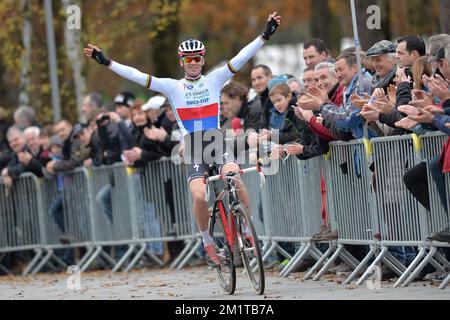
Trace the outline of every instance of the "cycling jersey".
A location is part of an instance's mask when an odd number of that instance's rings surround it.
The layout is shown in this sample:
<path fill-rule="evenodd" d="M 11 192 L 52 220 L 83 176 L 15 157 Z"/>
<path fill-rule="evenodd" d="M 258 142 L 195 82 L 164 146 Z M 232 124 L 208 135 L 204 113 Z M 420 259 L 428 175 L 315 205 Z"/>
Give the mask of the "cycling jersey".
<path fill-rule="evenodd" d="M 250 59 L 252 58 L 265 42 L 261 37 L 259 37 L 241 50 L 237 56 L 230 60 L 227 65 L 217 69 L 205 76 L 201 76 L 198 80 L 194 81 L 183 79 L 158 78 L 141 72 L 136 69 L 122 65 L 113 61 L 109 68 L 114 72 L 123 77 L 162 94 L 167 97 L 171 105 L 178 124 L 184 136 L 194 132 L 220 128 L 220 110 L 219 103 L 221 90 L 226 81 L 233 77 L 236 72 Z"/>

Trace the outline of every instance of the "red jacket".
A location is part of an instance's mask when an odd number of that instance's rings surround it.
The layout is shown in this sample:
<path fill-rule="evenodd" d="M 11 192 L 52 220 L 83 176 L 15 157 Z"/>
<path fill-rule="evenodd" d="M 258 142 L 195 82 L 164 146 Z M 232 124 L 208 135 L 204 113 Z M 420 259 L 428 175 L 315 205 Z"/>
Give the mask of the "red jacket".
<path fill-rule="evenodd" d="M 332 141 L 337 139 L 332 135 L 332 134 L 329 129 L 322 125 L 321 123 L 317 122 L 317 119 L 314 115 L 314 118 L 313 116 L 308 124 L 308 127 L 310 130 L 321 138 L 327 141 Z"/>
<path fill-rule="evenodd" d="M 449 173 L 450 171 L 450 136 L 445 143 L 444 143 L 439 160 L 439 164 L 442 165 L 443 169 L 441 170 L 445 173 Z"/>
<path fill-rule="evenodd" d="M 329 93 L 333 94 L 329 97 L 332 103 L 338 106 L 341 106 L 343 103 L 343 98 L 344 86 L 341 84 L 339 84 L 337 88 L 333 91 Z"/>

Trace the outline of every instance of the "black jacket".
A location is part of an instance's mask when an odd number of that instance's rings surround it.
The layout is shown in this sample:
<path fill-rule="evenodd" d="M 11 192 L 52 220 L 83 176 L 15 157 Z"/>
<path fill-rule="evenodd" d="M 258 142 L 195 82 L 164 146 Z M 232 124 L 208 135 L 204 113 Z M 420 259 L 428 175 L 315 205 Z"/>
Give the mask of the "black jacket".
<path fill-rule="evenodd" d="M 276 109 L 275 108 L 272 103 L 269 97 L 269 90 L 267 87 L 266 90 L 261 94 L 260 98 L 262 110 L 262 114 L 261 121 L 260 126 L 261 124 L 261 129 L 268 129 L 270 124 L 270 122 L 271 112 Z"/>
<path fill-rule="evenodd" d="M 146 162 L 153 161 L 160 159 L 164 155 L 164 151 L 162 147 L 160 142 L 155 141 L 147 139 L 144 133 L 144 128 L 151 128 L 152 124 L 148 122 L 147 126 L 142 127 L 138 127 L 134 126 L 131 134 L 133 138 L 134 146 L 139 147 L 142 151 L 142 155 L 141 159 L 135 162 L 134 167 L 140 167 L 144 166 Z"/>
<path fill-rule="evenodd" d="M 5 157 L 3 161 L 8 161 L 4 167 L 8 167 L 8 173 L 13 179 L 17 179 L 22 174 L 28 172 L 32 173 L 38 177 L 43 177 L 43 170 L 42 172 L 44 162 L 34 156 L 30 161 L 26 167 L 21 161 L 20 163 L 16 153 L 11 150 Z M 23 151 L 27 152 L 31 154 L 31 153 L 26 146 Z"/>
<path fill-rule="evenodd" d="M 80 141 L 74 137 L 72 132 L 68 139 L 64 140 L 62 151 L 62 159 L 55 162 L 54 169 L 55 172 L 65 172 L 70 171 L 74 169 L 83 165 L 83 159 L 81 149 L 82 147 Z"/>
<path fill-rule="evenodd" d="M 284 122 L 282 129 L 279 131 L 278 142 L 280 144 L 285 144 L 289 142 L 296 142 L 303 145 L 304 149 L 303 153 L 297 156 L 298 159 L 305 160 L 327 153 L 329 148 L 327 141 L 319 137 L 309 129 L 307 124 L 296 116 L 294 110 L 290 107 L 298 100 L 294 96 L 290 102 L 290 104 Z M 277 138 L 273 136 L 273 138 Z"/>
<path fill-rule="evenodd" d="M 106 165 L 110 165 L 122 161 L 121 156 L 124 150 L 130 149 L 132 146 L 132 135 L 128 130 L 124 122 L 121 122 L 117 124 L 113 122 L 109 122 L 106 126 L 98 126 L 98 128 L 91 138 L 91 156 L 95 166 Z"/>
<path fill-rule="evenodd" d="M 394 134 L 401 134 L 410 131 L 395 127 L 395 123 L 407 116 L 396 108 L 400 107 L 398 106 L 409 104 L 410 101 L 412 101 L 412 87 L 410 83 L 406 82 L 402 82 L 397 86 L 396 97 L 396 106 L 394 110 L 389 114 L 385 114 L 381 113 L 379 116 L 379 121 L 384 124 L 396 129 Z"/>

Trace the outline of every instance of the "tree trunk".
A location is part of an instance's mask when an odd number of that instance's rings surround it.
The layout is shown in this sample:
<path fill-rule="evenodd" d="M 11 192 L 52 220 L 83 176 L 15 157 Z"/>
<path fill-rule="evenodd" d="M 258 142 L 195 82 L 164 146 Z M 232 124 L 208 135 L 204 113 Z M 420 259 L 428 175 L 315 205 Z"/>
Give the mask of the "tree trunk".
<path fill-rule="evenodd" d="M 397 37 L 408 34 L 410 29 L 408 11 L 408 5 L 407 0 L 396 0 L 395 5 L 391 7 L 390 13 L 390 17 L 391 33 L 393 37 Z"/>
<path fill-rule="evenodd" d="M 31 44 L 32 40 L 31 10 L 30 5 L 31 5 L 29 0 L 21 0 L 21 9 L 23 18 L 22 41 L 24 49 L 22 54 L 21 61 L 21 69 L 19 91 L 19 105 L 30 106 L 29 90 L 31 70 L 31 52 L 32 48 Z"/>
<path fill-rule="evenodd" d="M 70 30 L 65 24 L 64 31 L 64 36 L 67 56 L 73 73 L 73 79 L 74 83 L 76 100 L 78 120 L 82 122 L 86 121 L 82 111 L 83 97 L 86 92 L 86 80 L 82 73 L 84 60 L 82 54 L 83 49 L 81 43 L 81 29 L 74 29 Z M 72 5 L 77 5 L 80 7 L 80 0 L 61 0 L 61 2 L 65 12 L 67 12 L 67 8 Z"/>
<path fill-rule="evenodd" d="M 173 50 L 178 47 L 178 38 L 180 27 L 178 19 L 181 4 L 181 0 L 174 0 L 170 2 L 172 10 L 164 13 L 162 9 L 160 15 L 155 16 L 155 20 L 162 19 L 168 20 L 168 24 L 165 29 L 159 32 L 155 39 L 152 40 L 152 49 L 154 64 L 154 74 L 159 76 L 170 77 L 177 77 L 179 74 L 179 67 L 177 63 L 174 63 L 174 56 L 177 54 Z M 161 5 L 165 5 L 162 2 Z"/>
<path fill-rule="evenodd" d="M 449 34 L 450 32 L 450 17 L 449 19 L 450 13 L 450 1 L 448 0 L 440 0 L 439 6 L 440 18 L 439 16 L 440 24 L 440 32 Z"/>
<path fill-rule="evenodd" d="M 312 16 L 311 17 L 311 34 L 313 38 L 317 38 L 321 39 L 329 46 L 331 41 L 329 29 L 331 16 L 330 11 L 328 5 L 328 0 L 312 0 L 311 7 Z"/>

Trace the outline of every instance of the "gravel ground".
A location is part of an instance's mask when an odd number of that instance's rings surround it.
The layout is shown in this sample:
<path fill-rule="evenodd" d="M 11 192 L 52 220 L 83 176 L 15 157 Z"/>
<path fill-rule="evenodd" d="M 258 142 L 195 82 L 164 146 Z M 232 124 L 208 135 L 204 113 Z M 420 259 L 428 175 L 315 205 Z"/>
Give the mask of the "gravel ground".
<path fill-rule="evenodd" d="M 278 300 L 301 299 L 310 299 L 314 300 L 335 299 L 353 300 L 364 299 L 374 300 L 385 299 L 414 300 L 419 299 L 450 300 L 450 287 L 444 290 L 437 289 L 437 285 L 429 282 L 416 282 L 406 288 L 393 288 L 393 282 L 382 282 L 380 289 L 370 289 L 365 285 L 359 286 L 342 284 L 343 279 L 333 275 L 324 276 L 321 281 L 303 281 L 303 273 L 295 273 L 287 278 L 280 278 L 275 271 L 266 271 L 266 293 L 261 296 L 255 295 L 245 274 L 238 273 L 237 289 L 235 295 L 229 296 L 222 291 L 216 279 L 215 272 L 204 266 L 187 267 L 182 270 L 173 270 L 152 268 L 136 270 L 128 273 L 112 273 L 108 271 L 95 271 L 81 274 L 81 288 L 77 290 L 70 290 L 67 286 L 68 274 L 41 274 L 34 276 L 24 277 L 0 276 L 0 299 L 15 300 L 41 299 L 60 300 L 67 299 L 71 300 L 76 299 L 86 300 L 99 299 L 146 299 L 165 300 L 169 299 L 186 300 L 234 300 L 249 299 L 253 300 L 264 299 Z"/>

